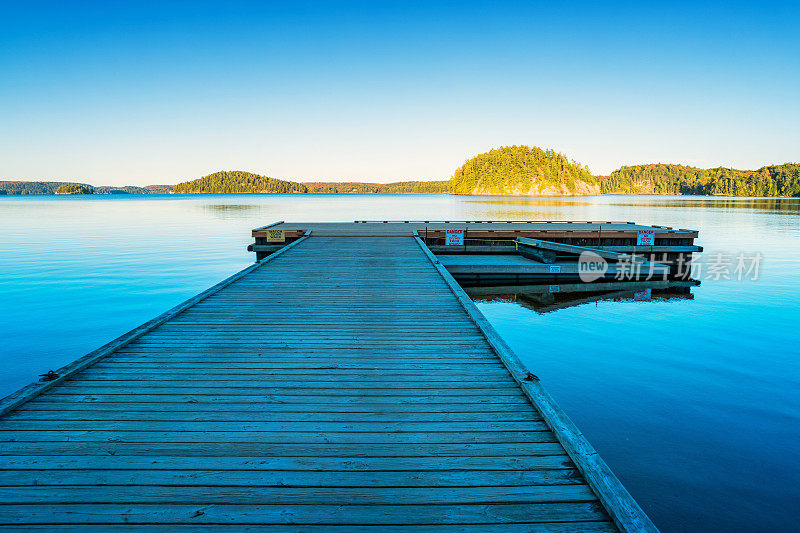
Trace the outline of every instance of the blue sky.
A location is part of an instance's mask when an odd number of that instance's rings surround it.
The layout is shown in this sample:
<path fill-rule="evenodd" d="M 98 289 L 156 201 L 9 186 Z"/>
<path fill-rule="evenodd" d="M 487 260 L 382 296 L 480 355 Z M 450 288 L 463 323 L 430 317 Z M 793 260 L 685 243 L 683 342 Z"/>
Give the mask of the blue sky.
<path fill-rule="evenodd" d="M 241 169 L 287 179 L 354 180 L 447 179 L 465 159 L 496 146 L 526 144 L 557 149 L 602 175 L 624 164 L 659 162 L 750 168 L 800 159 L 800 2 L 679 2 L 545 2 L 223 2 L 4 2 L 0 4 L 0 179 L 67 179 L 99 184 L 173 183 L 223 169 Z"/>

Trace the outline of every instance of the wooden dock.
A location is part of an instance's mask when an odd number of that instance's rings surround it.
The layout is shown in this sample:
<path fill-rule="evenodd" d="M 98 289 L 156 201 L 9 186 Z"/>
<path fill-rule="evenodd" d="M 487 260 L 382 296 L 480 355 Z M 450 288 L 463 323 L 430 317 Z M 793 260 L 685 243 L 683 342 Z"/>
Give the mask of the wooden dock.
<path fill-rule="evenodd" d="M 694 230 L 616 221 L 357 221 L 352 223 L 330 222 L 280 222 L 254 229 L 252 235 L 255 241 L 249 248 L 260 259 L 283 246 L 269 240 L 269 230 L 276 230 L 284 232 L 286 243 L 302 237 L 309 230 L 316 236 L 331 235 L 373 236 L 406 235 L 416 231 L 433 253 L 505 254 L 514 252 L 516 239 L 521 237 L 571 245 L 584 246 L 616 252 L 657 254 L 660 262 L 673 263 L 681 253 L 689 261 L 693 252 L 701 252 L 702 248 L 693 244 L 699 233 Z M 446 244 L 446 233 L 453 230 L 464 231 L 463 245 L 455 246 Z M 639 245 L 639 232 L 653 232 L 654 244 L 647 246 Z"/>
<path fill-rule="evenodd" d="M 0 525 L 51 530 L 93 526 L 100 529 L 218 528 L 314 531 L 327 528 L 343 531 L 541 531 L 554 532 L 655 531 L 654 526 L 571 422 L 514 355 L 420 238 L 406 231 L 394 236 L 304 235 L 251 267 L 57 372 L 51 381 L 36 382 L 0 402 Z"/>

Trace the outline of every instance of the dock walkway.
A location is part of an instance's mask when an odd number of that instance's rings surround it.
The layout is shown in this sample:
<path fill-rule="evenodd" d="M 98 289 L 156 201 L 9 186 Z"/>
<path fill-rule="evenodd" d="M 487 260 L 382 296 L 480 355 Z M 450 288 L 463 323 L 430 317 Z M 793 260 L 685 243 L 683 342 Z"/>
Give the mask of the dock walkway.
<path fill-rule="evenodd" d="M 0 524 L 53 529 L 95 524 L 99 527 L 189 525 L 200 528 L 266 526 L 278 531 L 315 530 L 329 526 L 349 531 L 395 528 L 413 530 L 599 532 L 618 530 L 654 531 L 651 523 L 564 416 L 555 410 L 538 382 L 521 382 L 519 363 L 503 358 L 504 348 L 435 259 L 413 236 L 383 238 L 311 236 L 296 242 L 239 275 L 66 369 L 53 384 L 34 384 L 0 403 Z"/>

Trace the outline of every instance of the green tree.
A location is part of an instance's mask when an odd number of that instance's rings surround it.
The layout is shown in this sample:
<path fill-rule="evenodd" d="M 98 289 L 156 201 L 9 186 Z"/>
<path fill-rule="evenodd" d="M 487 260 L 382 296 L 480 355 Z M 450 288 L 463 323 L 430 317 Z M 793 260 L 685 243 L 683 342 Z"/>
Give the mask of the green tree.
<path fill-rule="evenodd" d="M 502 195 L 525 194 L 532 190 L 534 195 L 550 187 L 569 193 L 579 192 L 579 185 L 586 191 L 599 191 L 596 185 L 597 181 L 587 168 L 561 154 L 550 149 L 544 150 L 540 148 L 519 145 L 498 148 L 471 158 L 456 170 L 450 181 L 449 192 L 456 194 L 498 194 Z"/>
<path fill-rule="evenodd" d="M 93 194 L 94 190 L 91 186 L 83 184 L 66 183 L 59 186 L 55 191 L 56 194 Z"/>
<path fill-rule="evenodd" d="M 174 186 L 174 193 L 304 193 L 309 191 L 305 185 L 294 182 L 280 180 L 242 171 L 221 171 L 191 181 L 180 183 Z"/>
<path fill-rule="evenodd" d="M 768 166 L 754 171 L 732 169 L 723 167 L 707 169 L 671 164 L 659 164 L 624 166 L 615 171 L 601 182 L 601 191 L 605 194 L 690 194 L 728 196 L 800 196 L 800 164 L 788 164 Z"/>

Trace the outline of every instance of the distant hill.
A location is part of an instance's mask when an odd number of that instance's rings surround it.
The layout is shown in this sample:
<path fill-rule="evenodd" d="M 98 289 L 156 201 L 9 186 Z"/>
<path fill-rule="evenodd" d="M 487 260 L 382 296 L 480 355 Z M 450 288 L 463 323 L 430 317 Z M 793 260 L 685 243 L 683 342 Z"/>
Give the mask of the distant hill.
<path fill-rule="evenodd" d="M 741 170 L 726 168 L 703 169 L 675 164 L 655 164 L 628 166 L 623 166 L 601 182 L 601 189 L 604 194 L 684 194 L 730 196 L 800 196 L 800 164 L 788 164 L 767 166 L 755 170 Z"/>
<path fill-rule="evenodd" d="M 175 193 L 304 193 L 309 191 L 305 185 L 299 183 L 281 180 L 243 171 L 221 171 L 197 179 L 175 185 L 173 189 Z"/>
<path fill-rule="evenodd" d="M 50 195 L 55 194 L 57 188 L 69 182 L 37 182 L 15 181 L 0 181 L 0 190 L 5 191 L 6 195 Z"/>
<path fill-rule="evenodd" d="M 596 179 L 587 168 L 555 151 L 521 145 L 515 145 L 492 150 L 471 158 L 456 170 L 449 186 L 449 192 L 454 194 L 479 195 L 563 196 L 568 195 L 596 195 L 601 193 Z"/>
<path fill-rule="evenodd" d="M 95 194 L 171 194 L 174 186 L 168 185 L 149 185 L 144 187 L 136 186 L 98 186 L 94 188 Z"/>
<path fill-rule="evenodd" d="M 94 194 L 167 194 L 172 192 L 172 186 L 168 185 L 150 185 L 145 187 L 131 186 L 100 186 L 94 187 L 90 184 L 70 182 L 48 182 L 14 181 L 0 181 L 0 195 L 55 195 L 59 187 L 66 185 L 78 185 L 87 187 L 92 190 Z"/>
<path fill-rule="evenodd" d="M 173 193 L 173 185 L 149 185 L 144 187 L 145 194 L 169 194 Z"/>
<path fill-rule="evenodd" d="M 383 184 L 377 183 L 353 182 L 296 182 L 276 179 L 244 171 L 220 171 L 204 177 L 174 185 L 174 192 L 179 193 L 442 193 L 447 191 L 449 181 L 408 181 Z"/>
<path fill-rule="evenodd" d="M 447 192 L 449 181 L 406 181 L 382 184 L 378 183 L 348 182 L 304 182 L 303 185 L 307 186 L 308 192 L 313 193 L 443 193 Z"/>

